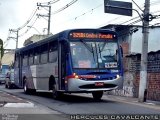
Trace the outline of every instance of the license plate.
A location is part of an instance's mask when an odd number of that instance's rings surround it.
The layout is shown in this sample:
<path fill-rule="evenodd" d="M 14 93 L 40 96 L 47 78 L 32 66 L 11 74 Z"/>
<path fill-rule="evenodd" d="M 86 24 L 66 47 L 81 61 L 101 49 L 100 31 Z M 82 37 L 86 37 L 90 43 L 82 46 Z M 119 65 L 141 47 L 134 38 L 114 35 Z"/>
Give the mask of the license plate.
<path fill-rule="evenodd" d="M 97 82 L 96 81 L 95 86 L 104 86 L 104 83 L 102 82 Z"/>

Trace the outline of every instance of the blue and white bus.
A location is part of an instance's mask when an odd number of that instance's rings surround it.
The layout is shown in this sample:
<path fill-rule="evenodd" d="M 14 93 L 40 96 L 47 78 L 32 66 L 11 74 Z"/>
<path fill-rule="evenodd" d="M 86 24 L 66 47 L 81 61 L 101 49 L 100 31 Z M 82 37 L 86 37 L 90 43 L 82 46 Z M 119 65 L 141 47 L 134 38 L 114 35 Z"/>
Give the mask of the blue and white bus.
<path fill-rule="evenodd" d="M 113 31 L 98 29 L 74 29 L 70 30 L 67 30 L 37 42 L 16 50 L 15 55 L 15 77 L 16 83 L 19 87 L 23 87 L 25 93 L 34 92 L 39 90 L 52 91 L 54 98 L 58 98 L 61 93 L 92 93 L 94 99 L 101 99 L 104 91 L 108 91 L 122 88 L 123 82 L 123 71 L 122 56 L 123 52 L 118 42 L 117 34 Z"/>

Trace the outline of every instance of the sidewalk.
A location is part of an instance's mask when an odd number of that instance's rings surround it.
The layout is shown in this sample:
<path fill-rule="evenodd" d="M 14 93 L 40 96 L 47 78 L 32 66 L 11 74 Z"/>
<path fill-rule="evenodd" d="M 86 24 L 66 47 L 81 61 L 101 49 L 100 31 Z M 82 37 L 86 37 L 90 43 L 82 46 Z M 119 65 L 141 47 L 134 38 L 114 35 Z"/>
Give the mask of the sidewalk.
<path fill-rule="evenodd" d="M 17 103 L 30 104 L 30 102 L 15 96 L 2 91 L 0 91 L 0 107 L 7 106 L 7 104 L 13 103 Z"/>
<path fill-rule="evenodd" d="M 35 105 L 35 104 L 30 102 L 26 100 L 10 94 L 0 90 L 0 114 L 60 114 L 59 112 L 52 110 L 51 110 L 48 108 L 44 106 L 39 105 Z"/>
<path fill-rule="evenodd" d="M 116 101 L 124 102 L 125 103 L 134 104 L 138 105 L 151 107 L 157 109 L 159 109 L 160 111 L 160 101 L 156 101 L 146 100 L 146 102 L 138 102 L 138 98 L 129 97 L 123 96 L 109 95 L 106 94 L 102 97 L 104 97 L 111 100 Z"/>

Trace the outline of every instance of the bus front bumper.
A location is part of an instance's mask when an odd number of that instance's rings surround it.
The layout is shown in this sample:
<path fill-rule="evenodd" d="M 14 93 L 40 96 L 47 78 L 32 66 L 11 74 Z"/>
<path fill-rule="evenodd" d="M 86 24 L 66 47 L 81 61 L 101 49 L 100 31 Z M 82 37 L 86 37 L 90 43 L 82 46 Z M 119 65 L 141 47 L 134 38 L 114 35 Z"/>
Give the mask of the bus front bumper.
<path fill-rule="evenodd" d="M 108 91 L 113 90 L 118 88 L 122 88 L 123 86 L 123 84 L 122 77 L 117 78 L 112 80 L 97 80 L 99 81 L 91 80 L 86 80 L 76 79 L 72 78 L 68 79 L 68 92 L 85 92 L 100 91 Z"/>

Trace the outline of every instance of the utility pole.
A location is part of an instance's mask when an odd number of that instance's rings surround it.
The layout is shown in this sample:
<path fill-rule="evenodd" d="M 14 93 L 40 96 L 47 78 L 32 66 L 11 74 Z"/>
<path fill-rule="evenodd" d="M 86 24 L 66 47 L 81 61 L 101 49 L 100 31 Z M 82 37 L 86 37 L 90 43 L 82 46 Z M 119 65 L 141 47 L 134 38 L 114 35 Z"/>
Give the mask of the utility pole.
<path fill-rule="evenodd" d="M 16 36 L 16 50 L 18 47 L 18 31 L 17 29 Z"/>
<path fill-rule="evenodd" d="M 48 17 L 48 30 L 47 34 L 49 35 L 50 33 L 50 29 L 51 15 L 51 6 L 49 5 L 42 5 L 41 3 L 37 3 L 37 6 L 42 7 L 47 7 L 48 9 L 48 14 L 46 15 L 36 14 L 39 16 L 44 17 Z"/>
<path fill-rule="evenodd" d="M 140 77 L 139 92 L 139 102 L 146 102 L 147 92 L 147 70 L 148 54 L 148 45 L 149 29 L 149 23 L 151 15 L 149 14 L 150 10 L 150 0 L 145 0 L 145 6 L 144 13 L 142 33 L 143 33 L 142 46 L 141 62 L 140 73 Z"/>
<path fill-rule="evenodd" d="M 50 33 L 50 25 L 51 13 L 51 6 L 49 6 L 49 10 L 48 19 L 48 36 Z"/>
<path fill-rule="evenodd" d="M 16 37 L 8 37 L 8 39 L 15 39 L 16 41 L 16 50 L 18 47 L 18 34 L 19 30 L 17 29 L 18 30 L 13 29 L 9 29 L 10 32 L 14 32 L 16 35 Z"/>

